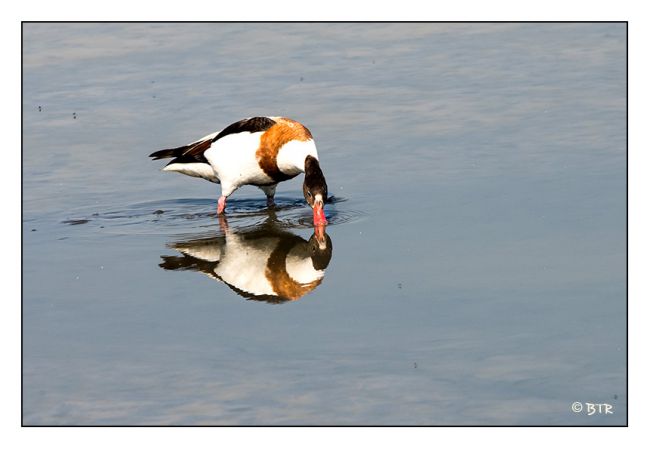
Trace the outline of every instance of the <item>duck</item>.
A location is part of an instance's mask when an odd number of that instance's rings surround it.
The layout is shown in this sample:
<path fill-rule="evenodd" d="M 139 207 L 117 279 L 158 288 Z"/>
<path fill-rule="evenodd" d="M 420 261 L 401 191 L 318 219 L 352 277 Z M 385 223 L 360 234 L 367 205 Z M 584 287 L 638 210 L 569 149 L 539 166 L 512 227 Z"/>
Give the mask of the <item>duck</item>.
<path fill-rule="evenodd" d="M 171 158 L 172 160 L 161 170 L 180 173 L 192 177 L 200 178 L 221 185 L 221 193 L 217 205 L 217 215 L 225 214 L 227 198 L 241 186 L 250 185 L 259 187 L 266 195 L 268 208 L 274 207 L 274 197 L 278 183 L 291 179 L 304 172 L 303 195 L 308 205 L 312 208 L 314 225 L 319 226 L 327 224 L 324 207 L 327 197 L 327 184 L 320 163 L 316 146 L 312 134 L 306 126 L 290 118 L 270 116 L 246 118 L 233 123 L 220 130 L 183 146 L 155 151 L 148 156 L 155 160 Z"/>

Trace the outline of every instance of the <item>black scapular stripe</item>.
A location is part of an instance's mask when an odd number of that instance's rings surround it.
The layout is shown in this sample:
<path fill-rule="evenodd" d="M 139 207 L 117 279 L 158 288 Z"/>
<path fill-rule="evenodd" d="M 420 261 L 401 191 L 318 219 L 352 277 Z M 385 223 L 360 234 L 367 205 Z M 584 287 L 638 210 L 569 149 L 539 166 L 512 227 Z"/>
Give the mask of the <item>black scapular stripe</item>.
<path fill-rule="evenodd" d="M 228 126 L 219 133 L 212 141 L 216 141 L 223 137 L 231 134 L 235 134 L 243 132 L 248 132 L 252 133 L 265 131 L 274 125 L 277 122 L 267 117 L 251 117 L 253 118 L 243 119 Z"/>
<path fill-rule="evenodd" d="M 176 148 L 159 150 L 148 155 L 155 160 L 169 158 L 182 155 L 182 154 L 188 147 L 187 145 L 180 147 Z"/>
<path fill-rule="evenodd" d="M 175 157 L 168 165 L 176 163 L 208 163 L 208 162 L 204 155 L 205 151 L 210 148 L 212 141 L 210 140 L 205 140 L 181 147 L 170 149 L 160 150 L 150 155 L 154 160 Z"/>

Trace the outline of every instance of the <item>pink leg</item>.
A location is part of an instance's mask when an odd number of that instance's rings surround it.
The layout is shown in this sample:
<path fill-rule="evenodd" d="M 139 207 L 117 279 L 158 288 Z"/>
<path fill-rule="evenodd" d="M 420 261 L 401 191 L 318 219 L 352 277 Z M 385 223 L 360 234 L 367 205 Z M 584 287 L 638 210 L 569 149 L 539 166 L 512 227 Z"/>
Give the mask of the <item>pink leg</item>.
<path fill-rule="evenodd" d="M 218 202 L 217 214 L 221 214 L 225 212 L 224 211 L 226 206 L 226 197 L 222 195 L 219 199 Z"/>
<path fill-rule="evenodd" d="M 223 233 L 226 234 L 228 233 L 229 229 L 227 221 L 225 214 L 219 214 L 218 217 L 220 228 Z"/>
<path fill-rule="evenodd" d="M 271 196 L 267 196 L 267 207 L 271 208 L 271 207 L 275 206 L 274 198 Z"/>

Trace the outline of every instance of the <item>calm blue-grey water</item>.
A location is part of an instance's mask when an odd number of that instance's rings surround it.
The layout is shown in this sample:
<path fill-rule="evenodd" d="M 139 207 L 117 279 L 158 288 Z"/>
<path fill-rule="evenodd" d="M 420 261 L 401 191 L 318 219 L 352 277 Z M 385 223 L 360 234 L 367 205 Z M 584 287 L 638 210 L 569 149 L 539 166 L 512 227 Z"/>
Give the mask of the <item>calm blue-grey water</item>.
<path fill-rule="evenodd" d="M 273 424 L 400 424 L 437 425 L 500 424 L 607 425 L 626 424 L 626 24 L 473 24 L 24 24 L 23 29 L 23 421 L 24 425 Z M 256 115 L 284 115 L 305 123 L 314 135 L 334 202 L 328 206 L 328 252 L 317 264 L 322 276 L 285 302 L 249 300 L 241 279 L 226 283 L 225 261 L 251 273 L 269 253 L 283 266 L 310 260 L 310 210 L 302 203 L 301 176 L 278 187 L 278 211 L 268 214 L 261 191 L 244 187 L 230 198 L 227 232 L 215 215 L 218 187 L 202 180 L 159 171 L 164 164 L 146 157 L 154 150 L 182 145 L 241 118 Z M 612 413 L 587 414 L 587 403 L 610 404 Z M 574 401 L 583 404 L 582 412 L 571 411 Z"/>

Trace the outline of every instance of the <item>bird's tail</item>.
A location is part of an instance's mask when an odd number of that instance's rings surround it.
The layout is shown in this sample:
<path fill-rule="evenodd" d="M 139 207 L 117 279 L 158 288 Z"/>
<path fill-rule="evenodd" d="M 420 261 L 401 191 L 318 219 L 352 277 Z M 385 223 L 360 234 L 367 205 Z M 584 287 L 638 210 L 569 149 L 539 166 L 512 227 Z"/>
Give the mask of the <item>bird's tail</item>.
<path fill-rule="evenodd" d="M 153 160 L 173 158 L 163 169 L 165 171 L 175 171 L 189 176 L 202 178 L 215 183 L 220 182 L 214 170 L 204 155 L 205 152 L 211 147 L 212 139 L 206 139 L 176 148 L 159 150 L 149 155 Z"/>
<path fill-rule="evenodd" d="M 193 162 L 197 162 L 208 163 L 204 156 L 204 152 L 210 148 L 212 143 L 212 139 L 205 139 L 190 144 L 175 148 L 159 150 L 149 155 L 154 160 L 169 158 L 179 158 L 178 162 L 184 163 Z"/>
<path fill-rule="evenodd" d="M 190 147 L 190 145 L 186 145 L 180 147 L 169 149 L 165 149 L 153 152 L 148 156 L 155 160 L 182 156 Z"/>

